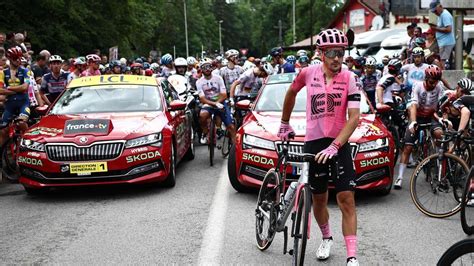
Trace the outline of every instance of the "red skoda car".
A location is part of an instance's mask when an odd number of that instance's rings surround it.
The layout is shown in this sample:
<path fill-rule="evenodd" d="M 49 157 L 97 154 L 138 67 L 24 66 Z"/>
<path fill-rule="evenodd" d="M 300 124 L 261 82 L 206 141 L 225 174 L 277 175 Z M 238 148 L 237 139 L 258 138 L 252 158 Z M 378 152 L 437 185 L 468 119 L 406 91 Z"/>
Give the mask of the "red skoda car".
<path fill-rule="evenodd" d="M 190 112 L 185 112 L 186 106 L 165 80 L 159 80 L 149 77 L 125 75 L 110 75 L 79 78 L 72 81 L 41 121 L 26 132 L 21 140 L 18 161 L 20 172 L 20 182 L 30 194 L 52 187 L 157 182 L 170 187 L 175 186 L 175 167 L 181 159 L 194 159 L 193 135 Z"/>
<path fill-rule="evenodd" d="M 281 142 L 277 136 L 285 95 L 296 74 L 271 75 L 261 89 L 256 101 L 250 106 L 248 102 L 239 102 L 237 107 L 250 109 L 237 133 L 237 140 L 230 153 L 228 161 L 228 173 L 231 184 L 238 191 L 247 191 L 253 188 L 259 188 L 267 171 L 277 163 L 278 156 L 277 151 L 281 150 Z M 361 115 L 358 127 L 349 140 L 357 176 L 355 180 L 357 185 L 357 189 L 368 190 L 376 190 L 383 194 L 388 194 L 391 190 L 395 163 L 394 154 L 394 144 L 392 136 L 379 118 L 375 115 L 366 98 L 362 94 L 361 105 Z M 289 151 L 303 152 L 304 138 L 306 130 L 306 87 L 297 96 L 295 105 L 290 122 L 296 133 L 296 137 L 290 144 Z M 297 162 L 291 162 L 292 167 L 287 173 L 287 182 L 297 181 L 302 165 Z M 328 186 L 332 187 L 331 180 Z"/>

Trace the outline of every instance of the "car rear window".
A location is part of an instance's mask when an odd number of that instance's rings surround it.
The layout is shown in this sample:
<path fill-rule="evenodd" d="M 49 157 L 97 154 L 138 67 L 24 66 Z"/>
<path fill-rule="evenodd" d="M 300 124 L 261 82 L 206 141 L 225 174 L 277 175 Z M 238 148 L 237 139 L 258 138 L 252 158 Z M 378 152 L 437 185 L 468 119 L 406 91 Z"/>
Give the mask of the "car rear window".
<path fill-rule="evenodd" d="M 64 92 L 52 108 L 50 113 L 58 115 L 67 114 L 92 113 L 117 112 L 132 112 L 155 111 L 162 111 L 162 105 L 161 96 L 156 86 L 140 85 L 109 85 L 107 86 L 86 86 L 69 89 Z"/>

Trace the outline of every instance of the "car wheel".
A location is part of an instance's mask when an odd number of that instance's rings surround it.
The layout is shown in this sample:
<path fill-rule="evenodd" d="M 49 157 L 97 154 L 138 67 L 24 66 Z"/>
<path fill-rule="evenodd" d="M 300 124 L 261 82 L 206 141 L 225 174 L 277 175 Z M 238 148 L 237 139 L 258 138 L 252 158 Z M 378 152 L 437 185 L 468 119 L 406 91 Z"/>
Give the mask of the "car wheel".
<path fill-rule="evenodd" d="M 186 160 L 193 160 L 195 157 L 194 139 L 194 131 L 192 127 L 191 129 L 191 133 L 190 146 L 187 151 L 184 157 Z"/>
<path fill-rule="evenodd" d="M 228 162 L 228 174 L 230 182 L 232 186 L 235 190 L 239 192 L 244 193 L 252 191 L 253 190 L 249 188 L 242 185 L 238 180 L 238 175 L 236 166 L 236 162 L 235 158 L 236 154 L 235 149 L 235 145 L 232 145 L 232 146 L 229 153 Z"/>
<path fill-rule="evenodd" d="M 389 185 L 388 185 L 385 187 L 381 189 L 377 190 L 377 194 L 380 196 L 386 196 L 390 194 L 392 188 L 393 178 L 392 176 L 390 179 Z"/>
<path fill-rule="evenodd" d="M 163 182 L 162 185 L 165 187 L 174 187 L 176 183 L 176 155 L 175 148 L 173 144 L 171 144 L 171 148 L 170 165 L 170 169 L 169 173 L 167 177 Z"/>

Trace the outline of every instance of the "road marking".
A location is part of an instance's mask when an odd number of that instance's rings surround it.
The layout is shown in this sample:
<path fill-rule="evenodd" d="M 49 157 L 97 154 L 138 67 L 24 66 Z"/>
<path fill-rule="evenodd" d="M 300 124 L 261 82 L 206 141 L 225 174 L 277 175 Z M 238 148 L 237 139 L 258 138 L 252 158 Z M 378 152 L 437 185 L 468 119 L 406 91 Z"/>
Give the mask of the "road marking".
<path fill-rule="evenodd" d="M 229 182 L 227 176 L 227 164 L 224 160 L 224 164 L 220 172 L 218 183 L 216 187 L 204 235 L 201 245 L 201 249 L 199 254 L 198 265 L 219 265 L 221 250 L 223 245 L 225 230 L 225 221 L 228 204 Z"/>

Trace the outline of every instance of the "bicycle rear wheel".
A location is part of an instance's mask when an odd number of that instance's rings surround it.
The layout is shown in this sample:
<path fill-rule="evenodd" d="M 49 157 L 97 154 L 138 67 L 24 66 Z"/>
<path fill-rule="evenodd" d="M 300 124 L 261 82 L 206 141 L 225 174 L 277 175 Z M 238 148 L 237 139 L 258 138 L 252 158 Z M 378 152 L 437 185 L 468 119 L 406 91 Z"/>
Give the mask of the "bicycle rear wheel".
<path fill-rule="evenodd" d="M 297 209 L 293 227 L 294 229 L 293 236 L 294 240 L 293 253 L 293 265 L 304 265 L 305 252 L 306 248 L 307 241 L 309 237 L 309 226 L 311 207 L 312 198 L 311 197 L 311 192 L 308 185 L 304 185 L 299 194 Z"/>
<path fill-rule="evenodd" d="M 461 217 L 461 223 L 463 230 L 466 234 L 470 235 L 474 234 L 474 167 L 472 167 L 468 178 L 467 178 L 462 197 L 460 217 Z"/>
<path fill-rule="evenodd" d="M 460 189 L 464 187 L 465 182 L 469 169 L 465 162 L 457 156 L 448 153 L 444 153 L 444 160 L 438 160 L 438 154 L 434 154 L 424 159 L 416 168 L 411 178 L 410 185 L 410 191 L 411 197 L 416 207 L 424 214 L 434 218 L 443 218 L 451 216 L 460 211 L 461 203 L 461 196 Z M 438 177 L 441 173 L 441 183 Z"/>
<path fill-rule="evenodd" d="M 212 118 L 210 124 L 209 128 L 208 137 L 209 138 L 208 143 L 210 163 L 210 166 L 213 166 L 214 152 L 215 148 L 216 132 L 215 123 L 213 119 Z"/>
<path fill-rule="evenodd" d="M 276 229 L 278 213 L 278 207 L 281 195 L 280 178 L 279 174 L 273 168 L 268 171 L 263 180 L 258 196 L 257 204 L 255 212 L 256 220 L 255 224 L 257 245 L 260 250 L 266 250 L 271 244 L 276 233 Z"/>
<path fill-rule="evenodd" d="M 15 137 L 9 139 L 3 146 L 1 150 L 2 173 L 3 177 L 4 177 L 11 182 L 17 183 L 20 176 L 19 167 L 17 162 L 18 150 L 19 148 L 17 139 L 19 139 Z"/>

